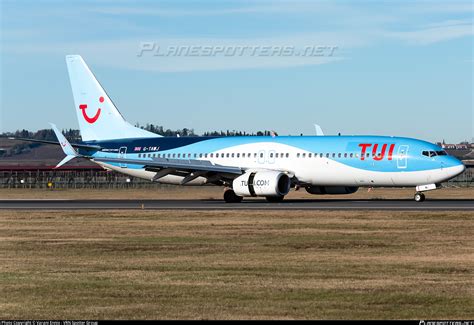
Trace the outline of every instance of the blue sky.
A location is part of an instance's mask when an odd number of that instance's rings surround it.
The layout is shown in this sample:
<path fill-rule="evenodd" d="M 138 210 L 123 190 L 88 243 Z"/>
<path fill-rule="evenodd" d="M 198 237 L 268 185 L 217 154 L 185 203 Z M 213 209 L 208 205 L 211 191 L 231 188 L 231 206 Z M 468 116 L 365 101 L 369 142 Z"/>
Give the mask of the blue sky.
<path fill-rule="evenodd" d="M 454 142 L 473 139 L 473 3 L 469 1 L 166 1 L 1 1 L 1 80 L 0 133 L 25 128 L 33 130 L 47 128 L 50 121 L 64 128 L 78 128 L 64 57 L 68 54 L 81 54 L 128 121 L 132 123 L 153 123 L 169 128 L 193 128 L 199 133 L 209 130 L 244 130 L 250 132 L 265 129 L 276 130 L 280 135 L 314 134 L 314 123 L 319 123 L 327 134 L 370 134 L 408 136 L 433 141 L 442 140 Z M 307 47 L 331 47 L 335 50 L 322 56 L 272 55 L 156 56 L 151 51 L 139 56 L 140 48 L 145 43 L 160 47 L 161 53 L 174 47 L 290 47 L 297 52 Z"/>

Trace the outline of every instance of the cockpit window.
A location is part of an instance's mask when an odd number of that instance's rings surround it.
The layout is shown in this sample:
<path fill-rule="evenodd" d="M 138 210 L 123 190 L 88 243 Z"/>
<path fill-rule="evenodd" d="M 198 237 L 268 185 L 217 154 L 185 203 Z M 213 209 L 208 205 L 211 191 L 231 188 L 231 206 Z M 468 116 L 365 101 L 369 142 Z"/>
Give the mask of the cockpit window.
<path fill-rule="evenodd" d="M 442 150 L 443 151 L 436 151 L 437 155 L 439 156 L 443 156 L 447 155 L 446 151 Z"/>
<path fill-rule="evenodd" d="M 422 155 L 429 157 L 432 157 L 437 156 L 437 152 L 433 151 L 422 151 Z"/>

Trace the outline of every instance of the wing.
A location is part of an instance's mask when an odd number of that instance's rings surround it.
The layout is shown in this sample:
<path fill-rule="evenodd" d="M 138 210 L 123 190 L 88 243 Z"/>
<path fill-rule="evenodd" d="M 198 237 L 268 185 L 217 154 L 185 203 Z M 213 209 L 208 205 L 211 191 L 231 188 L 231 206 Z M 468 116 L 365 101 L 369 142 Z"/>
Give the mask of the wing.
<path fill-rule="evenodd" d="M 220 165 L 211 163 L 210 161 L 191 159 L 181 159 L 153 158 L 148 160 L 144 160 L 120 158 L 112 158 L 99 157 L 91 159 L 94 161 L 108 163 L 128 164 L 144 166 L 145 170 L 157 172 L 153 180 L 155 181 L 169 174 L 183 176 L 185 177 L 181 183 L 183 185 L 193 180 L 198 177 L 203 177 L 207 178 L 209 183 L 220 183 L 232 180 L 244 172 L 243 168 L 237 167 Z"/>

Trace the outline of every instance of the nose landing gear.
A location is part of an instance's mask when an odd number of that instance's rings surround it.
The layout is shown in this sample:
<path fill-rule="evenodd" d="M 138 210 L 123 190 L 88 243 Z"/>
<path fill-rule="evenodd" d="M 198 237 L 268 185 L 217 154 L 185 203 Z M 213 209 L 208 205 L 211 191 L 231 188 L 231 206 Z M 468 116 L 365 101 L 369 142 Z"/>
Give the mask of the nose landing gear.
<path fill-rule="evenodd" d="M 425 199 L 425 195 L 421 192 L 424 192 L 434 190 L 441 188 L 441 185 L 439 184 L 425 184 L 427 185 L 422 185 L 416 186 L 416 192 L 414 196 L 414 200 L 417 202 L 423 202 Z"/>

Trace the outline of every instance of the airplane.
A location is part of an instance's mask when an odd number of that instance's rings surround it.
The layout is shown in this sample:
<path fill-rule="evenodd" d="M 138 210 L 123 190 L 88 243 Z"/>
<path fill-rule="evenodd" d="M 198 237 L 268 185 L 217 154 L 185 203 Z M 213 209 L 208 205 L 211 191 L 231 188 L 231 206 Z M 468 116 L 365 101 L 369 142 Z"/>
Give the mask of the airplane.
<path fill-rule="evenodd" d="M 463 163 L 438 146 L 428 142 L 412 138 L 388 136 L 327 136 L 316 126 L 318 136 L 279 136 L 275 133 L 269 136 L 201 137 L 163 137 L 132 125 L 126 121 L 80 55 L 66 55 L 66 61 L 83 143 L 71 144 L 53 123 L 52 127 L 59 141 L 30 140 L 60 145 L 66 156 L 56 167 L 60 167 L 75 157 L 83 157 L 109 170 L 160 183 L 191 186 L 211 184 L 225 187 L 223 198 L 227 203 L 239 203 L 245 197 L 265 197 L 268 202 L 281 202 L 292 188 L 305 188 L 308 193 L 316 195 L 335 194 L 352 194 L 362 187 L 415 187 L 414 201 L 421 202 L 425 200 L 424 192 L 440 188 L 442 183 L 462 173 L 465 169 Z"/>

